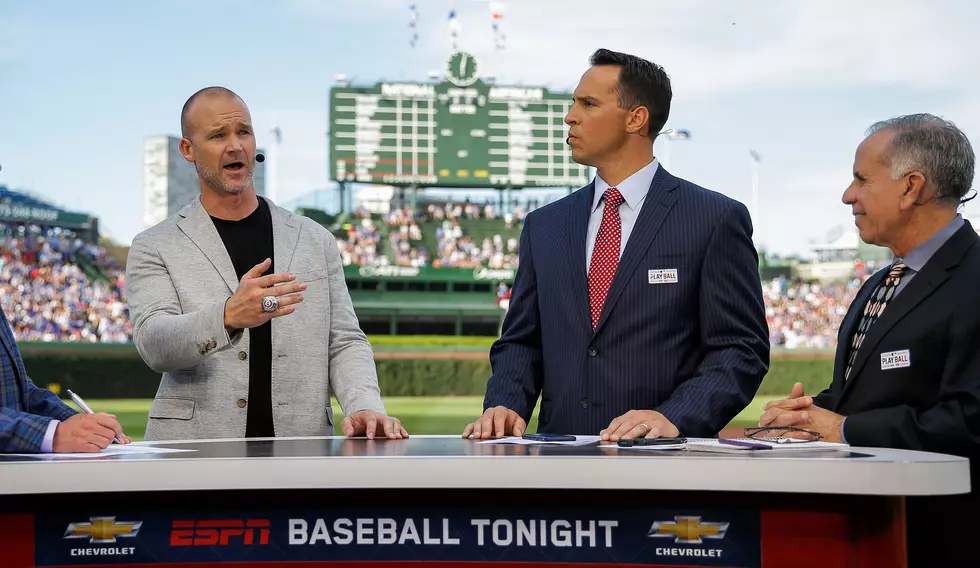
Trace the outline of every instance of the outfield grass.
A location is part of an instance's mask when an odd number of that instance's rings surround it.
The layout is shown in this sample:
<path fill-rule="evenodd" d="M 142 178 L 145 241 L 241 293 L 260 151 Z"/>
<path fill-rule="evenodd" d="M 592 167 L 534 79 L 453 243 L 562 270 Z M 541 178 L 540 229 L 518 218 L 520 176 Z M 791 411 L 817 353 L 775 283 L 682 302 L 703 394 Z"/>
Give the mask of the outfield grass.
<path fill-rule="evenodd" d="M 469 348 L 476 347 L 488 349 L 497 338 L 480 336 L 422 336 L 400 335 L 372 335 L 367 337 L 373 347 L 411 347 L 427 349 L 432 348 Z"/>
<path fill-rule="evenodd" d="M 385 397 L 385 404 L 390 415 L 399 417 L 409 434 L 460 434 L 467 424 L 479 416 L 482 410 L 482 397 L 474 396 L 455 397 Z M 142 440 L 144 435 L 150 399 L 114 399 L 87 401 L 94 410 L 116 414 L 126 434 L 135 440 Z M 777 397 L 758 397 L 728 425 L 741 428 L 756 425 L 764 404 Z M 339 422 L 342 412 L 340 407 L 334 400 L 334 410 Z M 529 425 L 529 431 L 534 431 L 537 425 L 535 412 Z M 69 400 L 68 405 L 74 406 Z"/>

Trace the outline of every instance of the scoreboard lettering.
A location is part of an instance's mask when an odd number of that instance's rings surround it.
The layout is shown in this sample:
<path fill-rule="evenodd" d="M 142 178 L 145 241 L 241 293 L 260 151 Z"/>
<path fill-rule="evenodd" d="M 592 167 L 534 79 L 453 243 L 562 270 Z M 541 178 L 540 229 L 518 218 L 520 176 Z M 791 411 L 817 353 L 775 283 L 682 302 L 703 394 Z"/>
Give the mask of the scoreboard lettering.
<path fill-rule="evenodd" d="M 571 105 L 571 94 L 555 93 L 541 87 L 501 86 L 486 84 L 475 75 L 475 60 L 467 54 L 456 53 L 450 59 L 447 80 L 441 83 L 382 83 L 366 87 L 334 87 L 330 94 L 330 176 L 334 181 L 425 186 L 516 188 L 525 187 L 580 187 L 588 182 L 586 168 L 573 161 L 566 140 L 568 128 L 563 120 Z"/>

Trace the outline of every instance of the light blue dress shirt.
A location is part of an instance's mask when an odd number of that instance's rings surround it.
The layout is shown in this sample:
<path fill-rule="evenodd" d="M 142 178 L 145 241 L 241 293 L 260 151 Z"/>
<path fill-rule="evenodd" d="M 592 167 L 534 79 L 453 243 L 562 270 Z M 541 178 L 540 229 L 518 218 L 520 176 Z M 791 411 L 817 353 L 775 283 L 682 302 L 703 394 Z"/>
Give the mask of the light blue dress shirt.
<path fill-rule="evenodd" d="M 658 167 L 658 161 L 654 158 L 652 162 L 636 172 L 616 186 L 624 198 L 624 203 L 620 205 L 619 211 L 622 227 L 621 231 L 620 258 L 625 249 L 639 212 L 649 190 Z M 605 205 L 603 198 L 606 190 L 610 187 L 608 183 L 597 175 L 595 179 L 595 190 L 590 218 L 587 233 L 586 268 L 586 276 L 589 271 L 594 247 L 601 223 Z"/>

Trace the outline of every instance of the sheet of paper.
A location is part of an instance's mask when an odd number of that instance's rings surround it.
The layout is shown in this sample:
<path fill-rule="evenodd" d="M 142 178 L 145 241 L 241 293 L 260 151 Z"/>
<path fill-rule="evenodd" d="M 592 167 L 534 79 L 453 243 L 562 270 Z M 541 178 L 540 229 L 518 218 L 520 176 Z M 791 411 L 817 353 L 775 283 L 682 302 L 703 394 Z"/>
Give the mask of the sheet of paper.
<path fill-rule="evenodd" d="M 715 439 L 707 439 L 689 440 L 686 449 L 700 451 L 737 452 L 768 452 L 826 451 L 848 449 L 848 444 L 828 442 L 799 440 L 790 438 L 755 439 L 743 438 L 734 438 L 734 440 L 769 446 L 770 450 L 762 450 L 736 445 L 724 444 Z"/>
<path fill-rule="evenodd" d="M 833 442 L 811 441 L 803 439 L 784 437 L 775 437 L 771 438 L 731 438 L 737 440 L 758 443 L 764 443 L 776 447 L 780 447 L 806 445 L 809 446 L 813 445 L 821 447 L 831 447 L 848 446 L 848 444 Z M 718 441 L 715 439 L 704 439 L 708 441 Z"/>
<path fill-rule="evenodd" d="M 622 450 L 636 450 L 647 451 L 672 450 L 711 451 L 729 453 L 736 453 L 758 451 L 751 448 L 734 445 L 724 444 L 713 438 L 688 438 L 687 443 L 650 446 L 637 446 L 621 447 L 614 443 L 599 444 L 599 448 L 612 448 Z M 813 442 L 789 438 L 775 438 L 758 440 L 745 438 L 735 438 L 742 441 L 765 444 L 772 449 L 763 451 L 785 452 L 796 451 L 823 451 L 847 449 L 848 445 L 839 443 L 823 442 Z"/>
<path fill-rule="evenodd" d="M 683 443 L 648 446 L 632 446 L 622 447 L 615 443 L 605 443 L 598 446 L 600 448 L 610 448 L 622 450 L 641 450 L 648 451 L 671 450 L 683 450 L 687 446 Z"/>
<path fill-rule="evenodd" d="M 27 454 L 3 454 L 7 456 L 27 457 L 43 459 L 100 458 L 130 455 L 144 455 L 188 452 L 197 451 L 192 449 L 162 447 L 158 447 L 150 445 L 134 444 L 112 444 L 98 453 L 55 453 L 43 454 L 39 453 Z"/>
<path fill-rule="evenodd" d="M 644 446 L 629 446 L 623 447 L 614 442 L 608 442 L 600 445 L 599 448 L 612 448 L 622 450 L 636 450 L 649 451 L 672 450 L 682 450 L 687 449 L 687 444 L 691 443 L 710 442 L 714 439 L 706 438 L 687 438 L 687 443 L 679 443 L 662 445 Z"/>
<path fill-rule="evenodd" d="M 500 444 L 523 445 L 553 445 L 578 446 L 592 444 L 600 441 L 601 436 L 576 436 L 576 441 L 546 441 L 530 440 L 519 437 L 507 437 L 500 439 L 480 440 L 478 444 Z"/>

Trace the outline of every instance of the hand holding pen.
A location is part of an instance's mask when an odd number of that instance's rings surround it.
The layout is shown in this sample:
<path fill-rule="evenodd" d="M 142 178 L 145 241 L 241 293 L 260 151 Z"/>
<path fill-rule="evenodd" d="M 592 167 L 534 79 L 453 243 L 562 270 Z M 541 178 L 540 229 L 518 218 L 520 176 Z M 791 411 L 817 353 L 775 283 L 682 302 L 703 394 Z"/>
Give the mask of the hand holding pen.
<path fill-rule="evenodd" d="M 58 453 L 81 453 L 98 452 L 107 447 L 113 442 L 125 444 L 130 443 L 131 439 L 125 436 L 119 423 L 114 415 L 103 413 L 96 413 L 77 395 L 69 390 L 69 395 L 82 412 L 71 417 L 59 423 L 56 428 L 51 451 Z"/>

